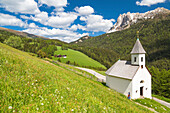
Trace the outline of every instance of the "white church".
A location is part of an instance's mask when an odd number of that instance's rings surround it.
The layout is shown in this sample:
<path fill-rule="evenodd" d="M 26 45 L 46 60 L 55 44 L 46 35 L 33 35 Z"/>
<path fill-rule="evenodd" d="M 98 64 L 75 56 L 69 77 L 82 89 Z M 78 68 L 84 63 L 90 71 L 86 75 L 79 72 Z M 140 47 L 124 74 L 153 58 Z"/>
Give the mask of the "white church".
<path fill-rule="evenodd" d="M 146 66 L 145 65 L 145 55 L 146 53 L 141 44 L 139 40 L 138 38 L 131 52 L 131 61 L 119 60 L 111 67 L 106 71 L 106 85 L 112 89 L 113 89 L 127 96 L 130 94 L 131 99 L 143 98 L 143 97 L 152 99 L 151 98 L 151 75 Z"/>

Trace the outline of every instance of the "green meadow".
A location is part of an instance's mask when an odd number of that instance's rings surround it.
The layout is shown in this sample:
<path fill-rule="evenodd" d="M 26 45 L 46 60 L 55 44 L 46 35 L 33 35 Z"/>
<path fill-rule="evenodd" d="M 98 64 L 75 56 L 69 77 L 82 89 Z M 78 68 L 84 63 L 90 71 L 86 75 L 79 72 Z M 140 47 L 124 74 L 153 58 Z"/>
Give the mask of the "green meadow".
<path fill-rule="evenodd" d="M 28 53 L 17 50 L 6 45 L 0 43 L 0 113 L 11 112 L 30 112 L 34 113 L 39 112 L 52 112 L 50 113 L 59 112 L 91 112 L 95 113 L 102 112 L 107 112 L 111 113 L 118 112 L 122 113 L 125 112 L 141 113 L 146 112 L 150 112 L 149 110 L 142 107 L 129 100 L 124 96 L 110 89 L 98 82 L 93 81 L 75 73 L 60 67 L 38 58 L 34 56 L 29 55 Z"/>
<path fill-rule="evenodd" d="M 78 51 L 77 51 L 70 49 L 66 50 L 62 50 L 60 46 L 57 46 L 57 51 L 55 51 L 54 55 L 60 55 L 58 54 L 63 55 L 67 55 L 67 58 L 61 58 L 60 59 L 62 63 L 66 63 L 66 62 L 70 61 L 71 64 L 74 64 L 74 61 L 77 65 L 78 63 L 78 66 L 84 67 L 99 68 L 106 69 L 106 67 L 98 62 L 94 60 L 86 55 Z M 53 57 L 53 60 L 57 60 L 60 58 L 55 57 Z"/>

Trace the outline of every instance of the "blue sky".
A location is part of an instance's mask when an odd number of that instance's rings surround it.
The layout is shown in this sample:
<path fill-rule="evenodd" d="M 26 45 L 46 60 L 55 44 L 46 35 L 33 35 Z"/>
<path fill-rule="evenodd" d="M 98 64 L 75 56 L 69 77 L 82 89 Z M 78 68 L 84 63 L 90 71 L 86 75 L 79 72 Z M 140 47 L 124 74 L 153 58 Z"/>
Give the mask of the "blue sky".
<path fill-rule="evenodd" d="M 170 0 L 0 0 L 0 26 L 12 29 L 26 32 L 50 38 L 53 38 L 68 42 L 74 41 L 81 37 L 86 35 L 95 36 L 100 35 L 106 32 L 113 26 L 117 19 L 119 15 L 127 12 L 136 13 L 136 12 L 143 13 L 148 11 L 153 10 L 159 7 L 163 7 L 170 10 Z"/>

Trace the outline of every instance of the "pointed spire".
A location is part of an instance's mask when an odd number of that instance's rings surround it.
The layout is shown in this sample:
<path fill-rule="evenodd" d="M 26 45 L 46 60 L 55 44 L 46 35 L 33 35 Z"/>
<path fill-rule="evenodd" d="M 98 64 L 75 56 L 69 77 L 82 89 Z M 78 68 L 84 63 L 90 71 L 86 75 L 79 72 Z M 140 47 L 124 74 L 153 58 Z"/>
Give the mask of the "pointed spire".
<path fill-rule="evenodd" d="M 146 53 L 142 46 L 142 45 L 139 40 L 139 38 L 137 38 L 136 42 L 131 52 L 131 54 L 136 53 Z"/>

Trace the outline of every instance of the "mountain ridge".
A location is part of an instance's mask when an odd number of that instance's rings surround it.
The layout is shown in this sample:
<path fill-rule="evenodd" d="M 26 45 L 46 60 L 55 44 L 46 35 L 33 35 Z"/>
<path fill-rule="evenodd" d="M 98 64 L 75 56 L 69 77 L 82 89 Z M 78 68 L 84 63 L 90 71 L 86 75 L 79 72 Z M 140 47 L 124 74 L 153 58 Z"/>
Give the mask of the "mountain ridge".
<path fill-rule="evenodd" d="M 144 20 L 151 19 L 155 18 L 155 16 L 161 14 L 170 13 L 170 10 L 166 9 L 162 7 L 161 8 L 157 8 L 154 10 L 148 11 L 144 13 L 132 13 L 128 12 L 123 14 L 119 14 L 121 15 L 117 18 L 117 21 L 114 25 L 114 26 L 110 28 L 110 30 L 106 33 L 109 33 L 123 30 L 128 28 L 132 25 L 139 22 L 140 20 Z"/>

